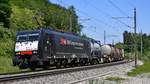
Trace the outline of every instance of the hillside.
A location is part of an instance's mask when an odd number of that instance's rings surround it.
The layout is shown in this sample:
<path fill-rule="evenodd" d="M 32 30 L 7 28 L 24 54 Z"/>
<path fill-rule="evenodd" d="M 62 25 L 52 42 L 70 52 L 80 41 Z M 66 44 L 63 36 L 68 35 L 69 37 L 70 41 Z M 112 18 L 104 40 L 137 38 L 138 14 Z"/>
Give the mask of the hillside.
<path fill-rule="evenodd" d="M 82 27 L 78 21 L 78 17 L 75 12 L 75 10 L 73 6 L 71 6 L 68 8 L 63 7 L 59 5 L 55 4 L 52 3 L 47 0 L 5 0 L 7 1 L 3 0 L 0 3 L 1 4 L 2 4 L 6 5 L 4 6 L 1 5 L 1 8 L 4 7 L 7 9 L 2 11 L 7 13 L 0 13 L 5 17 L 0 19 L 2 20 L 0 22 L 5 25 L 1 25 L 0 28 L 0 38 L 1 42 L 0 45 L 2 46 L 6 45 L 5 46 L 3 50 L 3 47 L 1 49 L 0 56 L 5 56 L 5 54 L 9 53 L 13 50 L 10 50 L 10 47 L 6 47 L 8 45 L 12 44 L 13 40 L 14 42 L 15 34 L 16 32 L 22 30 L 31 30 L 35 29 L 40 28 L 50 27 L 54 29 L 58 29 L 66 31 L 69 31 L 80 34 Z M 7 21 L 6 23 L 5 20 L 4 20 L 1 19 L 6 19 Z M 71 26 L 72 30 L 69 30 Z M 6 10 L 9 8 L 11 10 Z M 7 16 L 7 17 L 4 16 L 8 15 Z M 10 41 L 11 39 L 11 42 L 8 42 Z M 5 43 L 2 42 L 5 41 Z M 6 51 L 4 51 L 5 49 L 6 49 Z M 5 6 L 7 5 L 7 7 Z M 7 41 L 8 39 L 9 41 Z M 9 48 L 7 49 L 5 48 Z M 7 51 L 7 53 L 5 52 Z M 7 24 L 8 23 L 10 24 Z M 73 25 L 70 25 L 71 24 Z"/>
<path fill-rule="evenodd" d="M 60 6 L 61 5 L 51 3 L 49 0 L 0 0 L 0 41 L 0 58 L 4 61 L 0 61 L 0 72 L 6 72 L 13 71 L 12 63 L 11 61 L 13 54 L 13 48 L 15 39 L 15 35 L 17 31 L 26 30 L 33 30 L 39 28 L 47 28 L 45 27 L 56 29 L 72 32 L 80 34 L 82 27 L 82 26 L 78 21 L 78 16 L 76 15 L 75 8 L 72 6 L 71 6 L 67 8 Z M 14 69 L 14 71 L 19 71 L 15 69 Z M 72 28 L 70 31 L 70 27 Z M 5 63 L 7 64 L 4 64 Z"/>

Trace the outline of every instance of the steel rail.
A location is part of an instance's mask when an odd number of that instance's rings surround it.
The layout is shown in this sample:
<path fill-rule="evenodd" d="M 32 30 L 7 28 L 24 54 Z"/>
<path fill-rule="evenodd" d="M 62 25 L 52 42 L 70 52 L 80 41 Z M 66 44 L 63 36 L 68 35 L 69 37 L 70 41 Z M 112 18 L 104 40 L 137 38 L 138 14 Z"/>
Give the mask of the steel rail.
<path fill-rule="evenodd" d="M 8 81 L 15 80 L 19 80 L 23 79 L 32 78 L 44 76 L 54 75 L 59 74 L 71 72 L 74 72 L 83 70 L 87 70 L 97 68 L 106 67 L 116 65 L 122 64 L 130 62 L 131 61 L 119 61 L 117 62 L 108 63 L 104 64 L 100 64 L 87 66 L 74 67 L 70 68 L 56 69 L 52 70 L 48 70 L 33 72 L 25 73 L 15 74 L 5 75 L 1 76 L 0 74 L 0 82 Z"/>

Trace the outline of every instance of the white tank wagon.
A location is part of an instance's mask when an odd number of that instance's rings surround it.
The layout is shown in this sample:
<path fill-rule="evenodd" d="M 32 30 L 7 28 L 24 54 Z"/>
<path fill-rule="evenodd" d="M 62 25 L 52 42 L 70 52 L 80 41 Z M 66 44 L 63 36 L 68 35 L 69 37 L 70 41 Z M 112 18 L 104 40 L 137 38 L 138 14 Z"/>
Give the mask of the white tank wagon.
<path fill-rule="evenodd" d="M 124 58 L 124 54 L 123 49 L 114 47 L 115 46 L 111 45 L 106 44 L 106 45 L 101 46 L 101 53 L 104 59 L 105 61 L 106 59 L 106 62 L 116 61 L 121 60 Z"/>
<path fill-rule="evenodd" d="M 103 60 L 106 62 L 110 61 L 108 62 L 112 61 L 111 57 L 112 59 L 112 55 L 114 52 L 113 46 L 112 48 L 110 45 L 102 45 L 101 48 L 101 53 L 103 56 Z"/>
<path fill-rule="evenodd" d="M 101 53 L 104 55 L 110 55 L 112 50 L 111 51 L 111 47 L 108 45 L 102 45 L 101 48 Z"/>

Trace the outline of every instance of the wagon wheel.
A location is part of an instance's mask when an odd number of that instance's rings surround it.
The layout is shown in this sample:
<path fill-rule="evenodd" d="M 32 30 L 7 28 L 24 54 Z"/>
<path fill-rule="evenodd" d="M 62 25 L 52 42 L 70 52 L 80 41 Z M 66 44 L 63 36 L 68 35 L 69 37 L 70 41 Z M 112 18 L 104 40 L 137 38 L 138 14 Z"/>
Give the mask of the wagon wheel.
<path fill-rule="evenodd" d="M 56 68 L 61 68 L 61 62 L 57 62 L 56 64 Z"/>
<path fill-rule="evenodd" d="M 100 58 L 101 63 L 104 63 L 104 59 L 102 58 Z"/>

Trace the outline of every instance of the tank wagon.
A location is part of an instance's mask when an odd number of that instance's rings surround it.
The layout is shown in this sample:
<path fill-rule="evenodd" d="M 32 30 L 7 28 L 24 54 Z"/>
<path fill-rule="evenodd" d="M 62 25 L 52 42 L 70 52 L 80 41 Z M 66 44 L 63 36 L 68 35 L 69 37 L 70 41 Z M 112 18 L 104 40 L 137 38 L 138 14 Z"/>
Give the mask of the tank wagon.
<path fill-rule="evenodd" d="M 104 62 L 108 62 L 117 61 L 123 60 L 124 56 L 124 50 L 120 48 L 116 48 L 114 45 L 108 44 L 104 44 L 106 45 L 102 45 L 101 50 L 101 51 L 103 58 Z"/>
<path fill-rule="evenodd" d="M 84 39 L 77 35 L 72 34 L 67 32 L 63 32 L 57 31 L 50 29 L 37 29 L 39 30 L 27 31 L 22 31 L 18 32 L 16 36 L 16 40 L 14 48 L 14 52 L 13 61 L 14 66 L 19 66 L 20 69 L 24 69 L 29 68 L 32 70 L 34 70 L 36 68 L 41 68 L 47 69 L 51 66 L 55 66 L 58 68 L 60 68 L 62 66 L 66 67 L 69 66 L 83 65 L 96 64 L 100 63 L 116 61 L 124 59 L 123 58 L 123 50 L 121 49 L 119 49 L 111 45 L 101 45 L 100 41 L 97 41 L 91 38 L 92 39 Z"/>

